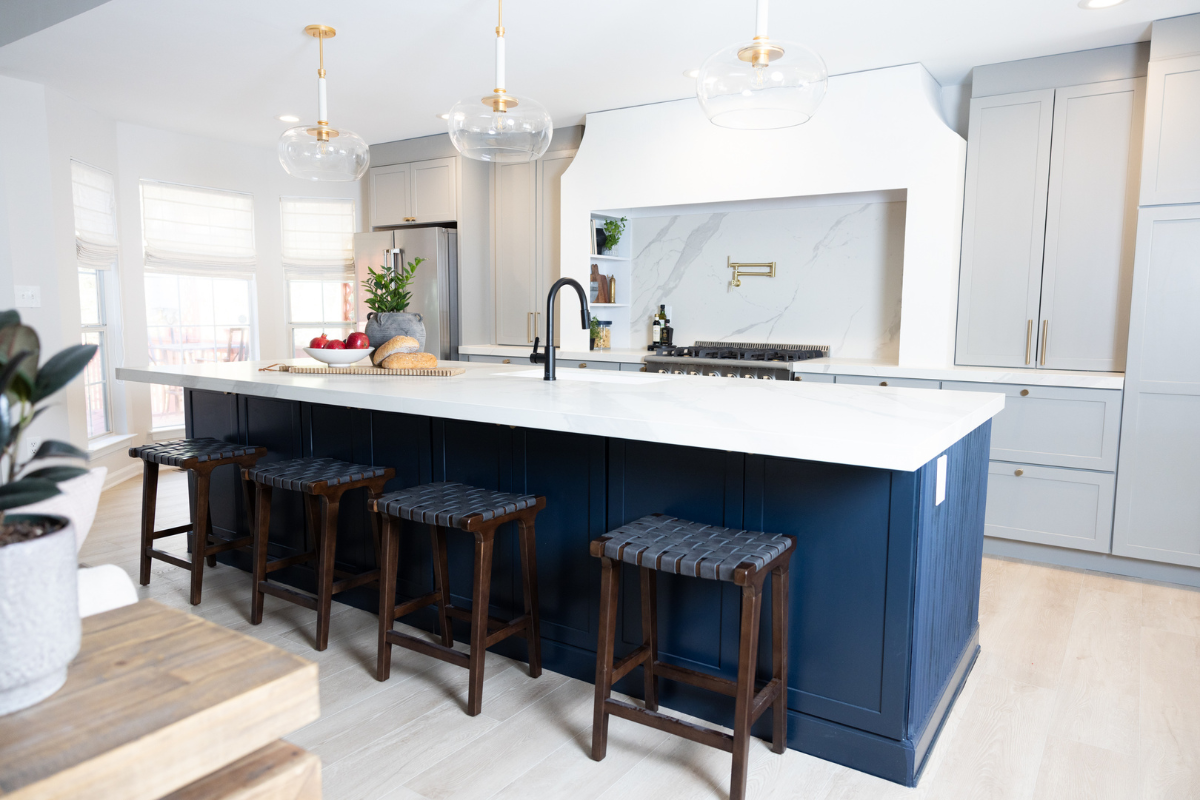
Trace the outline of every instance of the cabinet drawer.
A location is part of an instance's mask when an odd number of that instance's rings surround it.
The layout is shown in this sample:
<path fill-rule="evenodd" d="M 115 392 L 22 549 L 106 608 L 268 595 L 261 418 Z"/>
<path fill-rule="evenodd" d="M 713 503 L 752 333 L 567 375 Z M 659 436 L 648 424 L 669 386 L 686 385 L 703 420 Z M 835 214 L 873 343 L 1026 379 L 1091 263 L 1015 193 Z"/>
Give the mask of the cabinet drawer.
<path fill-rule="evenodd" d="M 989 472 L 985 521 L 985 535 L 996 537 L 1105 553 L 1110 551 L 1116 478 L 1115 474 L 1002 462 L 991 462 Z"/>
<path fill-rule="evenodd" d="M 939 389 L 941 385 L 940 381 L 903 378 L 890 378 L 866 376 L 836 375 L 836 383 L 907 388 Z"/>
<path fill-rule="evenodd" d="M 509 364 L 528 364 L 528 357 L 501 356 L 471 355 L 466 357 L 471 363 L 486 363 Z"/>
<path fill-rule="evenodd" d="M 561 359 L 556 359 L 556 368 L 561 369 L 569 369 L 580 368 L 610 370 L 619 370 L 620 366 L 619 362 L 602 361 L 585 361 Z"/>
<path fill-rule="evenodd" d="M 946 390 L 1005 393 L 1005 409 L 992 421 L 991 459 L 1107 471 L 1114 471 L 1116 467 L 1122 394 L 1121 390 L 1089 389 L 955 382 L 946 381 L 941 386 Z"/>
<path fill-rule="evenodd" d="M 639 362 L 637 363 L 620 363 L 618 368 L 622 371 L 645 372 L 646 370 L 646 364 Z"/>
<path fill-rule="evenodd" d="M 823 373 L 795 373 L 793 379 L 797 381 L 802 381 L 814 383 L 835 383 L 834 375 Z"/>

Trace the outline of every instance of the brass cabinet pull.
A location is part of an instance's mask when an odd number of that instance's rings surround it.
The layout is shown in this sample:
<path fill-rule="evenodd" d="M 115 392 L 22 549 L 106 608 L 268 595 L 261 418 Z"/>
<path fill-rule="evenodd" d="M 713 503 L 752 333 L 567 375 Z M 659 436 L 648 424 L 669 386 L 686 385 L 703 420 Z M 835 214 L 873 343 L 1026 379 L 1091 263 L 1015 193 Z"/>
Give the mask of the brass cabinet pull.
<path fill-rule="evenodd" d="M 1019 394 L 1023 397 L 1027 397 L 1029 394 L 1029 390 L 1027 389 L 1022 389 Z"/>
<path fill-rule="evenodd" d="M 534 331 L 535 337 L 540 327 L 540 312 L 534 312 Z M 548 342 L 548 346 L 553 343 Z"/>
<path fill-rule="evenodd" d="M 642 366 L 639 371 L 642 372 L 646 372 L 647 370 L 648 369 L 644 366 Z"/>
<path fill-rule="evenodd" d="M 501 363 L 506 364 L 512 363 L 510 361 L 510 359 L 504 358 Z"/>
<path fill-rule="evenodd" d="M 1040 366 L 1044 366 L 1046 357 L 1048 334 L 1048 318 L 1043 321 L 1041 348 Z"/>
<path fill-rule="evenodd" d="M 584 368 L 588 368 L 586 367 L 588 366 L 586 362 L 582 362 L 578 365 L 580 369 Z"/>
<path fill-rule="evenodd" d="M 1031 361 L 1031 344 L 1033 328 L 1033 320 L 1029 319 L 1027 322 L 1027 334 L 1026 345 L 1025 364 L 1029 365 Z"/>
<path fill-rule="evenodd" d="M 881 381 L 879 385 L 884 387 L 888 386 L 888 385 L 887 381 Z"/>
<path fill-rule="evenodd" d="M 532 342 L 531 327 L 531 323 L 533 312 L 527 312 L 527 342 Z"/>
<path fill-rule="evenodd" d="M 1024 473 L 1023 469 L 1017 469 L 1014 471 L 1014 475 L 1018 477 L 1022 476 Z"/>

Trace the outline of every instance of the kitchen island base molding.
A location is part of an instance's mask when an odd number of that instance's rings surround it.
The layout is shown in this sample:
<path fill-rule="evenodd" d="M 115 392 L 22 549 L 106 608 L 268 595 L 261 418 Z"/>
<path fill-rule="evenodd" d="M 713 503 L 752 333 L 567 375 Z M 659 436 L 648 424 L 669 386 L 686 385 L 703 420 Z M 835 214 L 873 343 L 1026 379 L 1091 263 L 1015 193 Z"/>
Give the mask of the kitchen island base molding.
<path fill-rule="evenodd" d="M 544 668 L 594 682 L 600 570 L 589 552 L 589 541 L 654 511 L 713 525 L 786 534 L 798 538 L 790 572 L 788 652 L 789 746 L 911 787 L 978 651 L 976 642 L 990 427 L 986 421 L 946 450 L 945 499 L 939 503 L 937 459 L 909 472 L 311 403 L 260 396 L 187 389 L 185 399 L 187 435 L 266 445 L 269 460 L 318 456 L 395 468 L 385 492 L 437 481 L 454 481 L 498 491 L 545 495 L 550 501 L 538 519 L 537 568 Z M 741 593 L 732 585 L 662 574 L 658 583 L 660 660 L 732 679 L 736 676 Z M 510 524 L 496 533 L 491 614 L 505 619 L 523 611 L 517 535 Z M 424 596 L 433 590 L 429 535 L 415 528 L 400 538 L 397 601 Z M 358 502 L 341 506 L 337 566 L 354 572 L 375 566 L 369 519 Z M 662 706 L 728 726 L 733 722 L 733 701 L 668 681 L 660 688 Z M 305 548 L 305 517 L 297 499 L 277 496 L 271 513 L 270 556 L 287 557 Z M 615 654 L 622 658 L 642 642 L 637 569 L 624 566 Z M 214 526 L 222 536 L 245 527 L 236 476 L 214 472 Z M 470 606 L 473 549 L 457 537 L 448 542 L 452 603 Z M 273 574 L 282 582 L 308 589 L 314 579 L 308 566 L 294 566 Z M 375 612 L 377 594 L 360 588 L 339 596 L 344 602 Z M 643 677 L 634 669 L 613 690 L 641 697 Z M 759 663 L 769 665 L 770 615 L 764 608 Z M 512 639 L 492 649 L 525 661 L 526 643 Z M 434 613 L 409 618 L 409 623 L 435 631 Z M 223 562 L 248 567 L 243 553 L 222 554 Z M 762 716 L 755 731 L 769 739 L 770 713 Z"/>

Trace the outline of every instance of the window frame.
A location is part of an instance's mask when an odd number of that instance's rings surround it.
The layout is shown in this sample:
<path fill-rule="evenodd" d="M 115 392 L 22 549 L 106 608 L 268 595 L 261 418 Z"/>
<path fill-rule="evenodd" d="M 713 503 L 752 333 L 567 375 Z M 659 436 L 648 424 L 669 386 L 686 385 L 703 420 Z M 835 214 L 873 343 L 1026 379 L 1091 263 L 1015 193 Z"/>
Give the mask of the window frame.
<path fill-rule="evenodd" d="M 96 324 L 81 322 L 81 343 L 89 333 L 98 333 L 100 340 L 97 352 L 100 358 L 101 370 L 101 379 L 98 384 L 102 386 L 102 398 L 104 405 L 105 430 L 95 434 L 91 430 L 91 412 L 88 389 L 97 383 L 88 383 L 86 366 L 83 374 L 84 378 L 85 412 L 87 416 L 88 440 L 91 441 L 115 434 L 113 399 L 112 398 L 111 361 L 109 347 L 110 338 L 109 317 L 107 305 L 107 282 L 104 270 L 91 267 L 78 267 L 79 278 L 83 278 L 83 273 L 91 273 L 96 281 L 96 298 L 99 320 Z"/>
<path fill-rule="evenodd" d="M 348 278 L 339 279 L 329 278 L 288 278 L 285 265 L 285 284 L 286 288 L 285 321 L 286 336 L 289 357 L 296 357 L 296 330 L 306 328 L 328 330 L 332 328 L 345 331 L 346 335 L 359 329 L 356 276 L 352 275 Z M 293 312 L 292 293 L 292 283 L 314 283 L 320 285 L 322 296 L 322 316 L 326 316 L 324 305 L 325 284 L 348 284 L 351 295 L 349 314 L 349 319 L 327 320 L 304 320 L 296 319 Z M 345 204 L 349 209 L 349 217 L 352 230 L 356 225 L 358 203 L 352 198 L 300 196 L 280 196 L 280 221 L 281 241 L 285 239 L 287 228 L 284 209 L 286 203 L 304 202 Z"/>

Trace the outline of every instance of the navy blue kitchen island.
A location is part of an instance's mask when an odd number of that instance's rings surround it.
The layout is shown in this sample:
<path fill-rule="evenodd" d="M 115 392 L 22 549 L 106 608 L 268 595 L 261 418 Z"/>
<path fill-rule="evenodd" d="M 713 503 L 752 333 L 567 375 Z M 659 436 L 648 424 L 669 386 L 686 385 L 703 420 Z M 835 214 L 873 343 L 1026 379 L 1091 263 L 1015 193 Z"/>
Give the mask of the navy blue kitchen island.
<path fill-rule="evenodd" d="M 649 513 L 660 512 L 715 525 L 792 534 L 799 540 L 791 568 L 789 655 L 789 746 L 906 785 L 915 785 L 936 737 L 978 653 L 978 611 L 990 429 L 991 412 L 981 406 L 965 433 L 913 469 L 885 468 L 558 429 L 572 424 L 547 417 L 548 428 L 467 418 L 461 406 L 446 400 L 446 416 L 385 408 L 405 405 L 436 408 L 434 396 L 381 397 L 367 377 L 363 403 L 349 404 L 346 397 L 304 392 L 301 375 L 268 380 L 246 373 L 220 381 L 176 370 L 122 370 L 126 378 L 185 386 L 186 435 L 266 446 L 268 461 L 313 456 L 395 467 L 389 491 L 432 481 L 456 481 L 502 491 L 544 494 L 549 503 L 536 522 L 544 668 L 591 682 L 595 676 L 600 566 L 587 549 L 592 538 Z M 659 576 L 659 632 L 662 660 L 735 677 L 740 593 L 729 584 L 663 575 Z M 338 565 L 354 572 L 375 566 L 365 502 L 347 496 L 341 507 Z M 520 574 L 514 530 L 497 536 L 491 613 L 504 617 L 520 612 Z M 398 593 L 403 600 L 433 590 L 428 533 L 414 526 L 402 539 Z M 276 492 L 272 510 L 270 556 L 281 557 L 305 549 L 305 522 L 298 494 Z M 663 680 L 662 705 L 719 723 L 732 724 L 733 700 Z M 232 469 L 213 475 L 213 524 L 226 537 L 246 529 L 241 490 Z M 620 656 L 641 642 L 637 571 L 625 566 L 617 638 Z M 450 535 L 451 588 L 455 604 L 470 605 L 471 541 Z M 854 404 L 860 395 L 830 393 L 839 387 L 784 385 L 785 401 Z M 923 396 L 953 393 L 851 387 L 871 404 L 894 400 L 906 414 Z M 313 589 L 312 570 L 298 565 L 272 576 L 301 589 Z M 374 612 L 378 601 L 373 588 L 363 587 L 336 598 Z M 763 608 L 760 664 L 769 669 L 770 612 Z M 682 384 L 645 384 L 653 402 L 662 402 Z M 523 661 L 526 644 L 510 639 L 494 649 Z M 642 679 L 637 669 L 616 690 L 640 697 Z M 248 555 L 234 551 L 222 559 L 247 570 Z M 938 503 L 938 458 L 944 454 L 944 499 Z M 433 614 L 405 620 L 433 630 Z M 579 385 L 554 391 L 581 398 Z M 769 738 L 769 711 L 757 728 Z M 680 377 L 680 381 L 716 383 L 719 379 Z"/>

